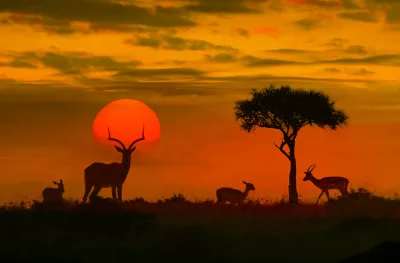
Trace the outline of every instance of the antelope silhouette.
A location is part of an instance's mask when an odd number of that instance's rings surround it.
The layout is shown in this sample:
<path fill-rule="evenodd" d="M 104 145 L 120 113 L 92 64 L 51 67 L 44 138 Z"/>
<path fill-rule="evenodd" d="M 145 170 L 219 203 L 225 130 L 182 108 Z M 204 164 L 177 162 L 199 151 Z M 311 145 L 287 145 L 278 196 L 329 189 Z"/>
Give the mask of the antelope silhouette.
<path fill-rule="evenodd" d="M 131 159 L 131 154 L 135 151 L 136 147 L 133 147 L 136 143 L 145 139 L 144 130 L 144 126 L 143 124 L 142 137 L 135 140 L 127 147 L 119 140 L 115 138 L 111 137 L 111 133 L 108 127 L 108 140 L 113 141 L 118 143 L 121 147 L 114 145 L 115 149 L 122 154 L 122 159 L 121 163 L 114 162 L 112 163 L 104 163 L 96 162 L 90 165 L 84 170 L 84 174 L 85 192 L 83 198 L 83 203 L 85 203 L 93 187 L 95 187 L 90 195 L 91 199 L 96 196 L 97 196 L 101 189 L 111 187 L 112 189 L 112 195 L 113 199 L 117 199 L 122 202 L 122 186 L 126 179 L 130 169 Z"/>
<path fill-rule="evenodd" d="M 217 199 L 217 203 L 223 203 L 228 202 L 231 204 L 241 204 L 247 197 L 250 191 L 255 189 L 254 185 L 251 183 L 246 182 L 242 180 L 242 181 L 246 186 L 244 192 L 241 191 L 237 189 L 229 188 L 225 187 L 217 189 L 216 192 Z"/>
<path fill-rule="evenodd" d="M 52 188 L 48 187 L 43 190 L 42 193 L 43 199 L 43 203 L 59 203 L 63 201 L 63 193 L 65 192 L 64 187 L 63 181 L 60 178 L 60 182 L 53 181 L 54 184 L 58 186 L 57 188 Z"/>

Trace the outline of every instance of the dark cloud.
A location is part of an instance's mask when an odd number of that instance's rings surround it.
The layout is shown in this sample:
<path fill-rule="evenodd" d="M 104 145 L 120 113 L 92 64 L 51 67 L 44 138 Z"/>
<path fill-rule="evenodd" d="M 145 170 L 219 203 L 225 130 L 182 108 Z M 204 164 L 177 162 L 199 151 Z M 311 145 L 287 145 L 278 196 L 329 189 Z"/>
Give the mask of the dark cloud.
<path fill-rule="evenodd" d="M 360 45 L 352 45 L 348 47 L 344 50 L 345 53 L 352 54 L 364 55 L 368 54 L 368 52 L 364 46 Z"/>
<path fill-rule="evenodd" d="M 213 56 L 209 55 L 205 55 L 205 59 L 210 62 L 225 63 L 235 62 L 237 59 L 235 55 L 228 53 L 221 53 Z"/>
<path fill-rule="evenodd" d="M 108 71 L 115 71 L 127 68 L 137 67 L 137 66 L 143 64 L 137 60 L 125 62 L 119 62 L 108 56 L 94 56 L 88 53 L 82 52 L 63 52 L 65 53 L 57 52 L 23 52 L 9 55 L 13 58 L 13 63 L 21 66 L 25 63 L 29 63 L 25 66 L 30 67 L 31 63 L 28 61 L 34 60 L 39 62 L 44 66 L 55 69 L 64 74 L 79 74 L 88 71 L 96 70 L 97 71 L 101 70 Z"/>
<path fill-rule="evenodd" d="M 376 83 L 372 80 L 358 79 L 349 79 L 327 78 L 318 78 L 306 77 L 284 76 L 277 76 L 265 74 L 259 75 L 236 75 L 224 77 L 207 77 L 211 80 L 228 81 L 245 81 L 249 82 L 254 81 L 280 81 L 287 82 L 291 81 L 310 82 L 324 82 L 341 83 L 345 82 L 364 83 Z"/>
<path fill-rule="evenodd" d="M 115 1 L 101 0 L 59 0 L 55 1 L 41 0 L 18 0 L 14 1 L 0 1 L 0 11 L 19 15 L 8 18 L 10 23 L 41 24 L 60 33 L 68 33 L 72 30 L 68 23 L 73 21 L 88 22 L 93 24 L 98 27 L 119 29 L 126 29 L 127 26 L 136 25 L 141 25 L 165 28 L 172 27 L 183 27 L 194 26 L 197 24 L 188 18 L 186 13 L 181 8 L 173 7 L 169 7 L 155 6 L 153 12 L 146 8 L 131 4 L 121 4 Z"/>
<path fill-rule="evenodd" d="M 333 38 L 335 39 L 331 39 L 327 44 L 327 46 L 331 46 L 335 48 L 343 48 L 348 42 L 348 40 L 341 38 Z"/>
<path fill-rule="evenodd" d="M 146 37 L 138 36 L 133 39 L 129 39 L 125 40 L 126 44 L 149 47 L 159 49 L 175 50 L 179 51 L 184 50 L 190 50 L 194 51 L 203 50 L 217 50 L 234 51 L 238 50 L 234 48 L 226 45 L 216 45 L 204 40 L 192 39 L 187 39 L 175 36 L 168 34 L 156 35 L 158 34 L 153 34 Z"/>
<path fill-rule="evenodd" d="M 357 12 L 344 12 L 337 15 L 340 17 L 346 19 L 373 23 L 378 21 L 375 15 L 372 13 L 368 11 L 361 11 Z"/>
<path fill-rule="evenodd" d="M 328 60 L 316 62 L 313 63 L 318 64 L 369 64 L 387 65 L 396 66 L 400 66 L 400 54 L 384 54 L 386 55 L 381 55 L 371 56 L 360 58 L 342 58 L 334 60 Z"/>
<path fill-rule="evenodd" d="M 342 7 L 342 5 L 339 1 L 335 0 L 306 0 L 302 1 L 307 5 L 318 6 L 318 7 L 327 8 L 338 7 Z M 348 0 L 347 2 L 349 2 Z"/>
<path fill-rule="evenodd" d="M 387 65 L 394 66 L 400 66 L 400 54 L 386 54 L 384 55 L 369 56 L 360 58 L 342 58 L 331 60 L 320 60 L 308 62 L 304 62 L 285 60 L 272 59 L 264 58 L 260 58 L 252 56 L 242 56 L 241 60 L 244 66 L 249 67 L 261 67 L 276 66 L 299 65 L 308 65 L 331 64 L 352 64 L 356 65 L 369 64 Z"/>
<path fill-rule="evenodd" d="M 226 14 L 252 14 L 261 13 L 260 8 L 257 8 L 258 4 L 268 3 L 268 0 L 187 0 L 189 4 L 185 6 L 185 10 L 186 9 L 190 11 L 203 13 Z M 251 4 L 252 6 L 247 5 Z"/>
<path fill-rule="evenodd" d="M 29 68 L 33 69 L 38 67 L 37 66 L 31 63 L 20 59 L 15 59 L 15 57 L 12 61 L 8 62 L 0 62 L 0 67 L 5 67 L 22 68 Z"/>
<path fill-rule="evenodd" d="M 236 32 L 240 35 L 246 37 L 250 36 L 249 35 L 249 31 L 241 28 L 237 28 L 239 29 L 236 29 Z"/>
<path fill-rule="evenodd" d="M 396 3 L 393 2 L 390 9 L 387 10 L 386 15 L 387 22 L 391 24 L 400 24 L 400 3 L 396 1 Z"/>
<path fill-rule="evenodd" d="M 274 59 L 260 58 L 253 56 L 244 56 L 240 59 L 245 67 L 254 67 L 273 66 L 280 66 L 291 65 L 295 65 L 306 64 L 302 62 L 284 60 Z"/>
<path fill-rule="evenodd" d="M 325 72 L 334 73 L 339 73 L 342 71 L 336 68 L 325 68 L 324 70 Z"/>
<path fill-rule="evenodd" d="M 303 54 L 313 52 L 313 51 L 306 50 L 292 49 L 277 49 L 273 50 L 265 50 L 265 52 L 270 52 L 284 54 Z"/>
<path fill-rule="evenodd" d="M 294 24 L 304 29 L 309 30 L 313 29 L 319 26 L 320 25 L 320 21 L 315 19 L 302 19 L 294 22 Z"/>
<path fill-rule="evenodd" d="M 351 72 L 351 75 L 370 75 L 375 74 L 375 72 L 367 70 L 368 69 L 363 68 L 357 71 Z"/>
<path fill-rule="evenodd" d="M 205 72 L 196 69 L 190 68 L 158 68 L 154 69 L 126 69 L 120 71 L 113 76 L 116 78 L 131 78 L 135 79 L 146 78 L 154 80 L 161 79 L 167 79 L 177 77 L 201 77 Z"/>

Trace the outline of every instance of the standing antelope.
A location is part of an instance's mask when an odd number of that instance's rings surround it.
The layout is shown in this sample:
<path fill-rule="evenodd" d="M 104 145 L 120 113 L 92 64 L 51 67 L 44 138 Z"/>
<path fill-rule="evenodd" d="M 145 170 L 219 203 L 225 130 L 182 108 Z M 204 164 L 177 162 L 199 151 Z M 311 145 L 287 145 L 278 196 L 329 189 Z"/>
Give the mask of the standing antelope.
<path fill-rule="evenodd" d="M 118 191 L 118 200 L 122 202 L 122 186 L 125 181 L 130 169 L 131 158 L 131 154 L 135 151 L 136 147 L 133 147 L 136 143 L 145 139 L 144 130 L 144 126 L 143 124 L 142 137 L 133 141 L 127 149 L 120 140 L 111 137 L 110 129 L 108 127 L 108 140 L 117 142 L 123 147 L 121 148 L 115 145 L 114 146 L 118 152 L 122 153 L 122 159 L 121 163 L 114 162 L 112 163 L 102 163 L 96 162 L 87 167 L 84 171 L 85 192 L 83 198 L 83 203 L 85 203 L 89 194 L 94 186 L 93 192 L 90 195 L 91 198 L 97 196 L 101 189 L 111 187 L 112 189 L 112 195 L 113 199 L 117 199 L 116 190 Z"/>
<path fill-rule="evenodd" d="M 325 193 L 329 201 L 331 199 L 330 198 L 328 190 L 333 189 L 338 189 L 341 193 L 343 195 L 347 195 L 348 193 L 347 186 L 348 188 L 349 181 L 347 178 L 341 177 L 326 177 L 319 179 L 315 178 L 312 173 L 313 169 L 314 170 L 316 166 L 315 164 L 309 167 L 305 173 L 305 176 L 303 180 L 304 181 L 310 180 L 315 186 L 322 190 L 317 200 L 316 206 L 317 205 L 318 205 L 319 200 L 322 196 Z"/>
<path fill-rule="evenodd" d="M 43 203 L 58 203 L 62 202 L 63 198 L 62 196 L 64 192 L 64 185 L 62 180 L 60 178 L 60 182 L 53 181 L 54 184 L 58 186 L 57 188 L 52 188 L 48 187 L 43 190 L 42 193 L 43 199 Z"/>
<path fill-rule="evenodd" d="M 242 191 L 236 189 L 224 187 L 216 190 L 217 202 L 218 203 L 223 203 L 228 202 L 231 204 L 241 204 L 247 197 L 250 191 L 255 189 L 254 185 L 250 183 L 248 183 L 242 180 L 242 181 L 246 186 L 246 187 L 243 193 Z"/>

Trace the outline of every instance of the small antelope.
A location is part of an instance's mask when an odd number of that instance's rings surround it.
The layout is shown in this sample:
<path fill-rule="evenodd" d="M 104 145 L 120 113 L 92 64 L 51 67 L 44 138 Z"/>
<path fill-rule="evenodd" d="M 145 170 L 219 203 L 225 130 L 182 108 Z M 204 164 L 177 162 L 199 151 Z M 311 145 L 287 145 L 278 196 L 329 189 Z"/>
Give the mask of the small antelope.
<path fill-rule="evenodd" d="M 305 176 L 303 180 L 304 181 L 310 180 L 315 186 L 322 190 L 317 200 L 316 206 L 317 205 L 318 205 L 319 200 L 322 196 L 325 193 L 328 199 L 329 200 L 331 199 L 330 198 L 328 190 L 333 189 L 338 189 L 341 193 L 343 195 L 347 195 L 348 193 L 347 186 L 348 188 L 349 181 L 347 178 L 341 177 L 324 177 L 320 179 L 315 178 L 312 173 L 313 169 L 314 170 L 316 166 L 315 164 L 309 167 L 305 173 Z"/>
<path fill-rule="evenodd" d="M 57 188 L 52 188 L 48 187 L 46 188 L 42 191 L 43 201 L 45 203 L 53 203 L 62 202 L 63 199 L 64 187 L 63 181 L 60 178 L 60 182 L 53 181 L 54 184 L 58 186 Z"/>
<path fill-rule="evenodd" d="M 242 180 L 242 181 L 246 186 L 246 187 L 243 193 L 242 191 L 236 189 L 224 187 L 216 190 L 217 202 L 218 203 L 223 203 L 228 202 L 231 204 L 240 204 L 246 199 L 248 195 L 250 190 L 255 190 L 255 188 L 253 184 L 246 182 Z"/>

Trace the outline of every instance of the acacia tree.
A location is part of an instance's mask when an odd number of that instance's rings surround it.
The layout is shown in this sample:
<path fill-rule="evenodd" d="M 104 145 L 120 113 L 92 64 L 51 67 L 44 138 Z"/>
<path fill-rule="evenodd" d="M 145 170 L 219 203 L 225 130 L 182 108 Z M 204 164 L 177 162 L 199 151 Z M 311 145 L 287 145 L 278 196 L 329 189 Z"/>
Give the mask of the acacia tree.
<path fill-rule="evenodd" d="M 236 120 L 241 120 L 241 128 L 248 132 L 253 131 L 256 127 L 277 129 L 282 132 L 283 137 L 280 145 L 274 144 L 290 162 L 289 185 L 289 203 L 298 203 L 298 196 L 296 182 L 296 164 L 295 145 L 296 139 L 301 128 L 308 125 L 323 128 L 327 127 L 333 130 L 340 126 L 346 125 L 348 118 L 344 111 L 335 109 L 335 102 L 331 100 L 327 95 L 319 91 L 299 89 L 294 89 L 289 86 L 282 86 L 278 89 L 273 85 L 260 91 L 253 88 L 251 92 L 252 98 L 248 100 L 235 101 L 235 110 Z"/>

